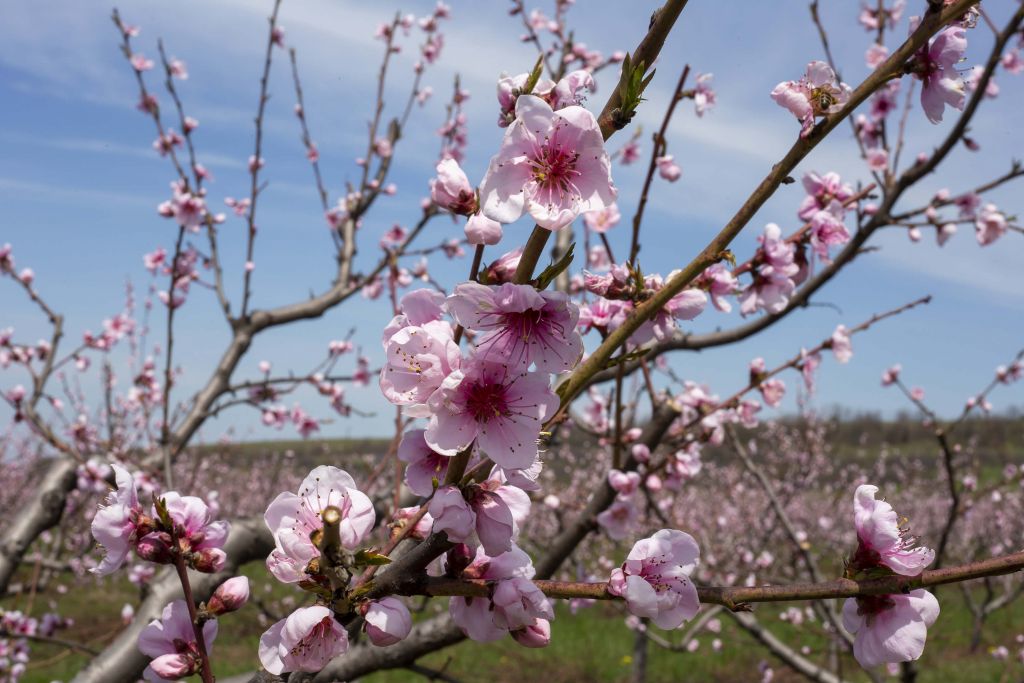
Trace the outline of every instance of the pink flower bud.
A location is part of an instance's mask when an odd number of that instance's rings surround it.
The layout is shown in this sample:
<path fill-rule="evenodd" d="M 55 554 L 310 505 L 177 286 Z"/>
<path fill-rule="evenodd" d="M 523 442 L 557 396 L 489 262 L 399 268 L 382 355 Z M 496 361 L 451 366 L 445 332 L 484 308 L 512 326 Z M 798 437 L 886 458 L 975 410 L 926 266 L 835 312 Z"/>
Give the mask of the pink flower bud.
<path fill-rule="evenodd" d="M 379 647 L 389 646 L 399 642 L 409 635 L 412 625 L 411 615 L 408 609 L 400 599 L 393 597 L 387 597 L 378 601 L 370 603 L 364 615 L 366 623 L 366 633 L 372 643 Z"/>
<path fill-rule="evenodd" d="M 191 658 L 184 654 L 166 654 L 153 659 L 150 664 L 150 668 L 159 676 L 164 679 L 177 680 L 192 675 L 195 671 L 195 663 Z"/>
<path fill-rule="evenodd" d="M 488 218 L 482 214 L 477 213 L 469 217 L 464 229 L 467 239 L 471 245 L 494 245 L 499 243 L 502 238 L 503 233 L 501 224 Z"/>
<path fill-rule="evenodd" d="M 510 635 L 522 646 L 532 648 L 539 648 L 548 646 L 550 642 L 550 623 L 547 619 L 537 618 L 532 625 L 518 630 L 512 631 Z"/>
<path fill-rule="evenodd" d="M 192 557 L 191 566 L 197 571 L 205 573 L 216 573 L 222 569 L 226 560 L 226 553 L 219 548 L 207 548 L 194 553 Z"/>
<path fill-rule="evenodd" d="M 211 614 L 218 615 L 238 610 L 248 601 L 250 588 L 248 578 L 244 576 L 238 576 L 227 580 L 218 587 L 208 602 L 207 609 Z"/>
<path fill-rule="evenodd" d="M 168 564 L 172 561 L 171 552 L 171 538 L 169 534 L 165 532 L 152 532 L 140 539 L 136 547 L 136 552 L 139 557 L 145 560 L 159 564 Z"/>

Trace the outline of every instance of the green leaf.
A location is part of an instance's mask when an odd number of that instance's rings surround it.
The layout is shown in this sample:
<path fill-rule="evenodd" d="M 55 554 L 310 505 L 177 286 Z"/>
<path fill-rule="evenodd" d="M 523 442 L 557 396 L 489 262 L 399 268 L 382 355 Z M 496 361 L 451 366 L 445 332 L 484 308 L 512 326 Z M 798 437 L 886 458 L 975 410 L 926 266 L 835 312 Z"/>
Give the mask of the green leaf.
<path fill-rule="evenodd" d="M 537 289 L 543 291 L 554 280 L 571 265 L 574 255 L 574 251 L 575 243 L 571 243 L 566 252 L 558 262 L 549 266 L 542 271 L 536 280 Z"/>
<path fill-rule="evenodd" d="M 381 566 L 390 564 L 392 560 L 387 556 L 372 550 L 360 550 L 355 554 L 354 563 L 357 566 Z"/>
<path fill-rule="evenodd" d="M 522 94 L 531 94 L 536 86 L 543 72 L 543 55 L 539 55 L 537 61 L 526 82 L 522 90 Z"/>

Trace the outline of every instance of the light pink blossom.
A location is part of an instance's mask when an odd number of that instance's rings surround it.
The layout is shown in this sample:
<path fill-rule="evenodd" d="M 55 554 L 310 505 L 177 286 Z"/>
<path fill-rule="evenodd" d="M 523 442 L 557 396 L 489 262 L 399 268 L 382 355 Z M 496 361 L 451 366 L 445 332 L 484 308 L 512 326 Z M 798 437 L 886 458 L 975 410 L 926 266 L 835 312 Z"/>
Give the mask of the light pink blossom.
<path fill-rule="evenodd" d="M 854 521 L 859 543 L 851 565 L 859 569 L 866 569 L 876 566 L 884 566 L 896 573 L 907 576 L 917 576 L 934 560 L 935 554 L 933 550 L 923 547 L 914 547 L 915 540 L 906 529 L 901 527 L 899 518 L 889 503 L 874 499 L 879 487 L 866 484 L 858 487 L 854 497 Z"/>
<path fill-rule="evenodd" d="M 962 111 L 965 104 L 965 84 L 956 68 L 963 58 L 967 45 L 965 31 L 962 27 L 952 26 L 943 30 L 917 53 L 913 74 L 922 81 L 921 104 L 929 121 L 934 124 L 939 123 L 942 119 L 945 105 Z"/>
<path fill-rule="evenodd" d="M 512 366 L 526 368 L 533 364 L 540 370 L 555 373 L 567 372 L 576 364 L 583 352 L 582 339 L 576 329 L 579 313 L 577 306 L 562 292 L 539 291 L 529 285 L 519 285 L 508 283 L 493 288 L 468 281 L 459 285 L 447 300 L 448 309 L 459 324 L 468 329 L 488 333 L 478 344 L 477 356 L 491 360 L 499 360 Z"/>
<path fill-rule="evenodd" d="M 896 663 L 917 660 L 923 652 L 928 628 L 937 620 L 940 610 L 938 602 L 932 593 L 918 588 L 905 595 L 899 594 L 850 598 L 845 601 L 842 614 L 844 627 L 855 636 L 854 655 L 863 668 L 872 668 L 884 663 Z"/>
<path fill-rule="evenodd" d="M 143 677 L 148 681 L 157 681 L 176 680 L 190 675 L 199 671 L 201 661 L 194 631 L 188 608 L 184 600 L 175 600 L 164 607 L 160 619 L 152 621 L 140 632 L 137 645 L 139 650 L 153 660 L 143 673 Z M 203 638 L 208 654 L 212 651 L 212 644 L 217 634 L 219 623 L 215 620 L 209 620 L 203 626 Z"/>
<path fill-rule="evenodd" d="M 453 213 L 468 216 L 477 212 L 477 200 L 475 190 L 457 161 L 451 158 L 445 158 L 436 165 L 437 177 L 430 181 L 430 190 L 432 199 L 436 205 Z"/>
<path fill-rule="evenodd" d="M 346 652 L 349 646 L 347 631 L 335 618 L 329 608 L 319 605 L 297 609 L 286 618 L 275 623 L 261 636 L 259 644 L 259 658 L 263 666 L 269 673 L 276 674 L 295 671 L 318 672 L 332 659 Z"/>
<path fill-rule="evenodd" d="M 831 349 L 837 361 L 844 364 L 848 362 L 852 358 L 853 352 L 849 332 L 845 325 L 839 324 L 831 337 Z"/>
<path fill-rule="evenodd" d="M 496 245 L 501 241 L 503 234 L 503 230 L 501 224 L 487 217 L 481 213 L 475 213 L 469 217 L 464 228 L 465 234 L 469 243 L 474 246 L 481 245 Z"/>
<path fill-rule="evenodd" d="M 319 466 L 311 471 L 301 483 L 297 494 L 287 492 L 279 494 L 266 509 L 265 520 L 275 539 L 275 548 L 267 559 L 268 570 L 283 583 L 295 583 L 306 578 L 305 570 L 310 560 L 320 555 L 309 535 L 323 528 L 321 514 L 326 507 L 335 506 L 341 510 L 340 534 L 343 547 L 355 549 L 374 527 L 375 515 L 372 503 L 368 497 L 356 488 L 354 480 L 348 473 L 332 466 Z"/>
<path fill-rule="evenodd" d="M 770 95 L 774 101 L 794 114 L 801 123 L 801 137 L 806 137 L 811 131 L 816 116 L 822 116 L 838 112 L 849 100 L 851 89 L 847 84 L 839 82 L 834 72 L 826 62 L 814 61 L 809 63 L 804 77 L 797 81 L 788 81 L 778 84 Z"/>
<path fill-rule="evenodd" d="M 614 202 L 617 193 L 611 181 L 610 162 L 597 121 L 591 112 L 576 105 L 555 112 L 542 98 L 524 94 L 516 101 L 516 120 L 509 126 L 499 151 L 492 159 L 480 188 L 482 211 L 488 217 L 503 224 L 512 223 L 527 213 L 542 227 L 555 231 L 569 224 L 580 214 L 605 208 Z"/>
<path fill-rule="evenodd" d="M 105 549 L 106 553 L 101 563 L 90 571 L 100 575 L 107 575 L 119 569 L 124 563 L 135 539 L 136 525 L 141 509 L 134 480 L 129 472 L 119 465 L 112 463 L 117 489 L 106 496 L 106 505 L 101 507 L 94 517 L 91 526 L 92 535 Z"/>
<path fill-rule="evenodd" d="M 678 530 L 663 529 L 635 544 L 621 567 L 614 570 L 608 583 L 608 591 L 625 599 L 629 611 L 636 616 L 649 618 L 662 629 L 675 629 L 696 615 L 700 607 L 697 591 L 689 577 L 697 567 L 699 560 L 699 549 L 696 542 L 690 535 Z"/>
<path fill-rule="evenodd" d="M 659 157 L 655 160 L 658 168 L 659 175 L 664 179 L 670 182 L 675 182 L 682 176 L 682 168 L 676 163 L 672 155 L 665 155 Z"/>

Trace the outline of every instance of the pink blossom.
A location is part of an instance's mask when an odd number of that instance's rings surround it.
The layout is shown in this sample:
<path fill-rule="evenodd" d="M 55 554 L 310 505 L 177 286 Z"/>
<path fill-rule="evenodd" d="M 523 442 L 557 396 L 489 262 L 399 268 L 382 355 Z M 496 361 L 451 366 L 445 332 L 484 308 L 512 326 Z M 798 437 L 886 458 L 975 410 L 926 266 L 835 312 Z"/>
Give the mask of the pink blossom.
<path fill-rule="evenodd" d="M 613 203 L 608 206 L 600 210 L 584 214 L 584 222 L 587 228 L 592 231 L 598 233 L 605 233 L 619 223 L 621 215 L 616 203 Z"/>
<path fill-rule="evenodd" d="M 865 159 L 870 170 L 878 172 L 884 171 L 888 166 L 888 151 L 880 147 L 878 148 L 871 148 L 866 151 L 865 155 Z"/>
<path fill-rule="evenodd" d="M 629 165 L 639 160 L 642 156 L 640 147 L 636 140 L 632 139 L 623 146 L 619 153 L 619 160 L 622 165 Z"/>
<path fill-rule="evenodd" d="M 887 502 L 874 499 L 879 487 L 865 484 L 858 487 L 854 497 L 854 518 L 859 544 L 851 565 L 859 569 L 867 569 L 877 566 L 884 566 L 896 573 L 907 576 L 916 576 L 934 560 L 934 550 L 922 547 L 914 548 L 916 539 L 910 536 L 907 530 L 901 527 L 897 514 Z"/>
<path fill-rule="evenodd" d="M 612 469 L 608 475 L 608 482 L 612 489 L 616 491 L 618 498 L 627 499 L 631 497 L 638 489 L 640 482 L 640 476 L 636 471 L 624 472 L 617 469 Z M 636 446 L 642 446 L 641 443 Z"/>
<path fill-rule="evenodd" d="M 831 349 L 837 361 L 844 364 L 848 362 L 852 357 L 853 353 L 848 330 L 843 324 L 838 325 L 831 338 Z"/>
<path fill-rule="evenodd" d="M 149 70 L 153 68 L 154 64 L 153 60 L 147 58 L 141 54 L 135 54 L 130 57 L 130 62 L 132 66 L 136 71 L 141 72 Z"/>
<path fill-rule="evenodd" d="M 777 407 L 781 402 L 785 393 L 785 383 L 777 377 L 763 381 L 758 387 L 766 404 L 771 407 Z"/>
<path fill-rule="evenodd" d="M 517 643 L 525 647 L 534 648 L 547 647 L 550 643 L 551 633 L 550 620 L 538 618 L 530 625 L 510 632 L 510 635 L 515 639 Z"/>
<path fill-rule="evenodd" d="M 965 104 L 965 85 L 956 67 L 963 58 L 967 43 L 964 28 L 953 26 L 942 31 L 917 53 L 913 74 L 922 81 L 921 104 L 929 121 L 935 125 L 942 120 L 945 104 L 962 111 Z"/>
<path fill-rule="evenodd" d="M 940 610 L 938 602 L 931 593 L 922 589 L 916 589 L 905 595 L 899 594 L 850 598 L 843 603 L 843 626 L 855 636 L 854 655 L 863 668 L 872 668 L 883 663 L 895 663 L 917 660 L 923 652 L 928 628 L 936 621 Z"/>
<path fill-rule="evenodd" d="M 737 288 L 737 279 L 723 263 L 715 263 L 708 267 L 698 279 L 697 286 L 707 290 L 710 295 L 711 301 L 715 308 L 726 313 L 732 311 L 732 304 L 725 297 L 734 294 Z"/>
<path fill-rule="evenodd" d="M 480 188 L 483 213 L 493 220 L 506 224 L 514 222 L 526 212 L 542 227 L 554 230 L 567 226 L 580 214 L 605 208 L 614 202 L 617 192 L 612 184 L 609 159 L 597 121 L 589 111 L 577 106 L 567 107 L 556 112 L 542 99 L 532 95 L 522 95 L 516 101 L 516 120 L 509 126 L 498 154 L 493 157 Z"/>
<path fill-rule="evenodd" d="M 399 599 L 395 597 L 386 597 L 379 600 L 370 602 L 363 616 L 366 623 L 365 627 L 367 635 L 372 643 L 379 647 L 385 647 L 399 642 L 407 637 L 411 631 L 412 623 L 411 615 L 405 604 Z"/>
<path fill-rule="evenodd" d="M 833 199 L 830 206 L 826 209 L 815 212 L 810 221 L 810 242 L 817 256 L 824 262 L 830 262 L 829 247 L 834 246 L 841 246 L 849 242 L 850 236 L 843 220 L 844 211 L 841 204 Z"/>
<path fill-rule="evenodd" d="M 675 163 L 673 155 L 665 155 L 659 157 L 655 160 L 658 168 L 659 175 L 664 179 L 670 182 L 675 182 L 682 176 L 682 170 L 679 165 Z"/>
<path fill-rule="evenodd" d="M 696 615 L 700 607 L 697 591 L 689 577 L 697 567 L 699 560 L 699 549 L 696 542 L 689 534 L 676 530 L 662 529 L 650 537 L 639 541 L 635 544 L 621 567 L 614 569 L 608 583 L 608 591 L 625 599 L 629 611 L 636 616 L 652 619 L 662 629 L 675 629 Z"/>
<path fill-rule="evenodd" d="M 807 172 L 802 179 L 802 183 L 807 195 L 801 203 L 798 212 L 798 217 L 805 221 L 810 221 L 818 211 L 832 208 L 834 202 L 838 201 L 838 210 L 840 219 L 845 212 L 845 203 L 853 197 L 854 193 L 852 187 L 847 183 L 843 183 L 838 173 L 830 172 L 820 175 L 815 172 Z"/>
<path fill-rule="evenodd" d="M 493 641 L 502 637 L 508 630 L 497 625 L 496 609 L 491 600 L 484 598 L 470 598 L 452 597 L 449 604 L 449 612 L 456 625 L 470 638 L 479 642 Z M 499 581 L 519 578 L 530 579 L 534 576 L 535 571 L 529 556 L 517 546 L 513 545 L 511 550 L 496 556 L 489 556 L 479 547 L 471 563 L 460 573 L 462 577 Z"/>
<path fill-rule="evenodd" d="M 753 283 L 744 290 L 740 298 L 742 314 L 748 315 L 760 308 L 772 313 L 781 312 L 788 304 L 790 296 L 796 287 L 793 278 L 801 271 L 795 260 L 795 247 L 783 239 L 780 228 L 775 224 L 768 224 L 763 235 L 758 239 L 762 244 L 760 254 L 762 263 L 757 266 Z"/>
<path fill-rule="evenodd" d="M 990 245 L 1006 233 L 1008 229 L 1005 215 L 999 211 L 994 204 L 985 204 L 978 213 L 975 222 L 976 237 L 979 245 L 984 246 Z"/>
<path fill-rule="evenodd" d="M 504 630 L 514 631 L 531 627 L 538 619 L 553 620 L 555 615 L 551 603 L 543 593 L 529 578 L 515 577 L 508 579 L 500 580 L 495 587 L 491 600 L 494 607 L 493 619 L 496 626 Z"/>
<path fill-rule="evenodd" d="M 705 112 L 711 109 L 715 106 L 717 100 L 715 91 L 711 87 L 711 81 L 713 78 L 713 74 L 707 73 L 697 75 L 693 97 L 695 108 L 695 112 L 698 117 L 702 117 Z"/>
<path fill-rule="evenodd" d="M 144 628 L 139 635 L 137 647 L 142 653 L 153 659 L 142 676 L 148 681 L 176 680 L 200 671 L 201 661 L 193 627 L 187 606 L 184 600 L 175 600 L 164 607 L 160 619 L 153 621 Z M 203 626 L 203 638 L 208 653 L 212 651 L 212 644 L 216 637 L 218 628 L 217 620 L 209 620 Z"/>
<path fill-rule="evenodd" d="M 572 369 L 582 354 L 582 340 L 575 328 L 580 314 L 576 306 L 564 292 L 539 291 L 529 285 L 503 284 L 497 287 L 490 287 L 471 282 L 459 284 L 447 301 L 448 309 L 459 324 L 468 329 L 488 333 L 478 344 L 477 357 L 509 363 L 513 367 L 527 368 L 533 364 L 541 371 L 559 373 Z"/>
<path fill-rule="evenodd" d="M 347 632 L 327 607 L 316 605 L 295 610 L 290 616 L 275 623 L 261 636 L 259 646 L 259 658 L 264 668 L 269 672 L 278 675 L 286 671 L 318 672 L 332 659 L 348 651 L 349 644 Z"/>
<path fill-rule="evenodd" d="M 640 518 L 640 513 L 632 502 L 618 498 L 611 506 L 597 515 L 596 520 L 608 537 L 614 540 L 621 540 L 627 537 Z"/>
<path fill-rule="evenodd" d="M 356 548 L 374 527 L 375 515 L 372 503 L 369 498 L 355 487 L 355 482 L 347 472 L 331 466 L 319 466 L 311 471 L 301 483 L 297 494 L 287 492 L 279 494 L 266 509 L 265 520 L 275 539 L 275 549 L 267 559 L 268 570 L 283 583 L 294 583 L 307 578 L 305 570 L 310 560 L 320 555 L 310 538 L 310 534 L 323 528 L 321 514 L 326 507 L 335 506 L 341 510 L 340 536 L 343 545 L 350 549 Z"/>
<path fill-rule="evenodd" d="M 884 45 L 877 43 L 873 43 L 868 49 L 865 54 L 865 60 L 866 64 L 869 68 L 874 69 L 881 65 L 888 57 L 889 51 Z"/>
<path fill-rule="evenodd" d="M 901 371 L 901 365 L 896 364 L 884 371 L 882 375 L 882 381 L 881 379 L 882 386 L 888 386 L 896 382 Z"/>
<path fill-rule="evenodd" d="M 439 320 L 426 322 L 419 326 L 410 325 L 399 329 L 386 343 L 386 359 L 381 371 L 379 383 L 384 396 L 393 404 L 404 406 L 408 415 L 415 417 L 426 417 L 431 413 L 426 403 L 434 393 L 462 364 L 461 353 L 453 338 L 454 333 L 449 323 Z"/>
<path fill-rule="evenodd" d="M 806 137 L 810 132 L 816 116 L 822 116 L 839 112 L 849 99 L 851 92 L 850 86 L 838 81 L 834 72 L 826 62 L 814 61 L 809 63 L 804 77 L 797 81 L 788 81 L 778 84 L 771 94 L 772 99 L 795 115 L 801 123 L 801 137 Z"/>
<path fill-rule="evenodd" d="M 466 496 L 475 516 L 475 529 L 484 551 L 491 555 L 496 555 L 509 551 L 517 528 L 513 513 L 505 498 L 497 492 L 483 486 L 470 486 L 466 492 Z M 523 494 L 521 498 L 525 499 L 525 514 L 529 509 L 529 499 Z M 503 487 L 507 496 L 512 491 L 516 491 L 515 487 Z M 521 520 L 526 517 L 523 513 Z"/>
<path fill-rule="evenodd" d="M 468 216 L 477 212 L 477 200 L 475 190 L 469 182 L 468 178 L 455 159 L 445 158 L 436 165 L 437 177 L 430 181 L 430 190 L 432 199 L 436 205 L 453 213 Z"/>
<path fill-rule="evenodd" d="M 467 540 L 475 530 L 475 515 L 458 487 L 454 485 L 446 485 L 438 488 L 431 499 L 428 510 L 434 520 L 433 533 L 445 532 L 451 542 L 461 542 Z"/>
<path fill-rule="evenodd" d="M 496 245 L 501 241 L 503 234 L 503 230 L 501 224 L 496 221 L 492 220 L 481 213 L 476 213 L 468 217 L 464 230 L 466 236 L 470 245 Z"/>
<path fill-rule="evenodd" d="M 416 495 L 426 497 L 432 495 L 434 488 L 434 480 L 443 481 L 450 461 L 450 457 L 438 453 L 431 449 L 424 439 L 424 430 L 418 429 L 405 432 L 397 450 L 397 456 L 400 461 L 407 463 L 405 475 L 405 481 L 411 492 Z"/>
<path fill-rule="evenodd" d="M 498 125 L 503 128 L 507 127 L 514 121 L 517 101 L 531 74 L 523 73 L 516 76 L 502 76 L 497 82 L 497 97 L 500 109 Z M 540 78 L 530 94 L 543 98 L 547 97 L 554 87 L 554 83 L 548 79 Z"/>
<path fill-rule="evenodd" d="M 121 465 L 113 464 L 111 466 L 115 474 L 117 489 L 109 494 L 106 499 L 106 505 L 101 507 L 94 517 L 91 526 L 92 536 L 107 550 L 101 564 L 91 570 L 95 573 L 101 575 L 111 574 L 123 565 L 135 539 L 136 525 L 141 511 L 134 479 Z"/>
<path fill-rule="evenodd" d="M 444 455 L 457 455 L 475 441 L 488 457 L 504 468 L 519 469 L 529 467 L 537 457 L 537 441 L 544 419 L 553 415 L 558 406 L 558 399 L 549 387 L 547 374 L 512 370 L 502 364 L 473 356 L 461 369 L 452 373 L 431 396 L 428 404 L 432 414 L 426 432 L 426 440 L 435 451 Z"/>
<path fill-rule="evenodd" d="M 1008 73 L 1015 74 L 1020 74 L 1024 69 L 1024 59 L 1021 58 L 1020 50 L 1017 47 L 1004 53 L 1001 59 L 1001 64 Z"/>

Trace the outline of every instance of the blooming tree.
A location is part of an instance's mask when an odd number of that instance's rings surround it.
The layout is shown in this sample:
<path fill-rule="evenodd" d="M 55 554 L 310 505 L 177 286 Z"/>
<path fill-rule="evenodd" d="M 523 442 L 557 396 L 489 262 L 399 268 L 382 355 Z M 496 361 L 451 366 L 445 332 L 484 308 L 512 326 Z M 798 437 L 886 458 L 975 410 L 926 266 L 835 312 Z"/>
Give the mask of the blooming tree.
<path fill-rule="evenodd" d="M 139 52 L 139 30 L 114 13 L 120 46 L 139 91 L 138 110 L 155 124 L 154 150 L 173 172 L 169 198 L 157 205 L 173 243 L 142 256 L 154 283 L 139 310 L 131 287 L 122 310 L 66 349 L 64 321 L 10 244 L 0 248 L 0 275 L 47 318 L 53 336 L 34 344 L 0 331 L 1 394 L 11 414 L 12 465 L 0 554 L 0 588 L 15 590 L 19 566 L 76 553 L 74 569 L 104 578 L 123 572 L 150 589 L 138 607 L 127 606 L 128 626 L 76 676 L 75 681 L 213 679 L 218 621 L 249 602 L 250 586 L 239 567 L 256 560 L 297 595 L 261 636 L 253 655 L 254 680 L 348 680 L 377 670 L 412 665 L 420 656 L 467 638 L 481 643 L 510 637 L 523 647 L 542 648 L 558 638 L 559 600 L 576 609 L 599 600 L 620 602 L 641 644 L 692 654 L 700 632 L 720 633 L 718 614 L 728 615 L 788 668 L 813 681 L 843 681 L 842 666 L 824 667 L 764 628 L 755 604 L 787 602 L 786 621 L 816 620 L 835 648 L 866 668 L 901 665 L 908 681 L 940 614 L 938 586 L 982 579 L 991 590 L 981 605 L 965 590 L 977 626 L 1024 591 L 1009 575 L 1023 568 L 1020 469 L 979 495 L 955 431 L 973 413 L 989 410 L 988 394 L 1024 376 L 1020 353 L 951 421 L 943 421 L 892 366 L 881 383 L 904 391 L 941 448 L 944 491 L 921 491 L 908 470 L 892 477 L 882 456 L 840 472 L 828 463 L 826 442 L 810 423 L 806 449 L 762 414 L 791 393 L 812 394 L 821 362 L 854 363 L 854 337 L 931 301 L 929 296 L 827 331 L 788 360 L 737 359 L 750 380 L 724 398 L 677 373 L 667 354 L 730 345 L 772 327 L 809 302 L 885 228 L 903 229 L 914 242 L 932 229 L 940 246 L 968 224 L 983 248 L 1023 230 L 985 195 L 1024 174 L 1022 167 L 954 189 L 927 188 L 928 178 L 959 143 L 978 148 L 968 129 L 999 73 L 1019 74 L 1024 7 L 991 17 L 972 0 L 866 4 L 858 20 L 873 36 L 865 56 L 872 73 L 857 85 L 841 81 L 816 1 L 811 13 L 823 45 L 807 47 L 809 64 L 764 94 L 796 117 L 792 145 L 710 241 L 666 274 L 643 271 L 640 260 L 645 210 L 653 192 L 670 193 L 698 164 L 670 150 L 669 125 L 680 102 L 692 99 L 697 117 L 711 116 L 718 103 L 711 77 L 658 56 L 686 1 L 666 0 L 633 50 L 606 55 L 586 47 L 570 29 L 570 0 L 557 0 L 551 18 L 514 0 L 511 13 L 539 53 L 533 69 L 496 77 L 499 142 L 479 183 L 462 168 L 467 146 L 466 93 L 457 80 L 439 134 L 443 143 L 416 225 L 384 230 L 372 259 L 367 218 L 387 213 L 404 127 L 434 90 L 424 82 L 442 55 L 451 11 L 443 2 L 422 17 L 400 14 L 377 29 L 384 51 L 366 149 L 344 194 L 332 205 L 304 102 L 296 49 L 288 44 L 275 1 L 268 24 L 247 196 L 222 201 L 246 227 L 242 269 L 231 274 L 217 237 L 228 216 L 214 209 L 212 177 L 202 164 L 199 122 L 187 114 L 184 61 Z M 332 283 L 304 300 L 262 309 L 254 297 L 265 113 L 272 61 L 290 57 L 298 124 L 337 266 Z M 348 390 L 374 381 L 397 415 L 389 451 L 349 464 L 276 461 L 276 473 L 254 471 L 229 508 L 186 473 L 201 466 L 209 481 L 221 466 L 198 448 L 202 425 L 226 409 L 249 408 L 263 426 L 311 437 L 325 421 L 321 409 L 355 421 L 362 415 Z M 328 315 L 357 295 L 387 301 L 379 351 L 358 349 L 350 337 L 325 343 L 325 357 L 279 374 L 265 361 L 251 380 L 239 377 L 253 339 L 274 328 Z M 182 319 L 197 296 L 213 297 L 232 333 L 218 363 L 194 396 L 177 391 Z M 752 227 L 754 216 L 823 140 L 849 124 L 862 178 L 808 171 L 792 217 Z M 21 677 L 32 640 L 52 640 L 62 618 L 3 611 L 0 677 Z M 672 98 L 647 151 L 633 122 L 657 62 L 659 73 L 680 72 Z M 411 89 L 390 121 L 382 94 L 401 50 L 416 50 Z M 930 126 L 947 118 L 935 148 L 900 166 L 907 126 Z M 619 227 L 630 199 L 616 188 L 615 175 L 650 157 L 630 226 Z M 443 284 L 434 278 L 426 256 L 460 257 L 472 253 L 467 279 Z M 990 509 L 998 518 L 999 543 L 977 548 L 968 540 Z M 697 324 L 735 308 L 747 320 L 734 328 L 696 335 Z M 447 216 L 458 229 L 441 243 L 422 247 L 425 226 Z M 414 620 L 410 597 L 447 600 L 446 613 Z M 701 478 L 739 494 L 711 507 L 698 499 Z M 873 481 L 925 522 L 916 537 Z M 989 58 L 966 76 L 961 62 L 973 42 L 986 45 Z M 729 248 L 744 229 L 757 234 L 757 247 L 743 260 Z M 287 395 L 310 387 L 327 407 L 287 406 Z M 68 378 L 99 371 L 100 403 Z M 147 352 L 150 316 L 163 318 L 164 337 Z M 611 78 L 610 94 L 600 109 L 595 75 Z M 907 38 L 894 38 L 905 12 L 915 11 Z M 716 449 L 734 454 L 732 465 L 701 456 Z M 614 151 L 608 140 L 633 126 L 635 133 Z"/>

